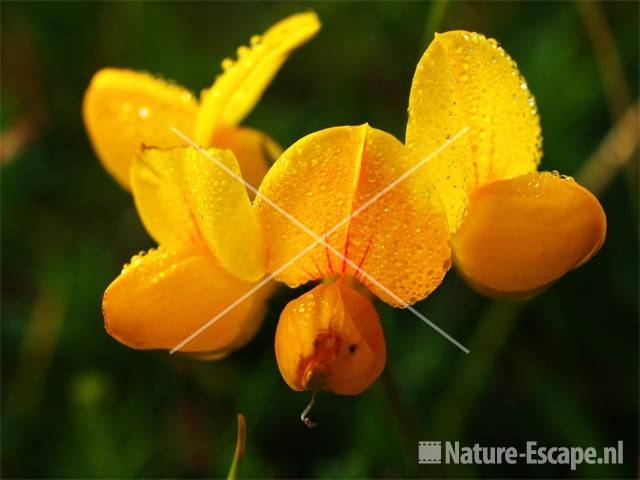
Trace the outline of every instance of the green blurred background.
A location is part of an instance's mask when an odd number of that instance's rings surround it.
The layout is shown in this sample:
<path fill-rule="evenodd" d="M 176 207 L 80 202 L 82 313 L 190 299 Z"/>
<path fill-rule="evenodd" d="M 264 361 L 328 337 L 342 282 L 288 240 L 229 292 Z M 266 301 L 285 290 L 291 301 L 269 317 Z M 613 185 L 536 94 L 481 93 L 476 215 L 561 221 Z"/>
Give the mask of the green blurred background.
<path fill-rule="evenodd" d="M 357 2 L 295 3 L 2 2 L 2 477 L 225 477 L 234 453 L 237 411 L 247 416 L 247 453 L 239 468 L 238 477 L 636 477 L 638 461 L 638 258 L 637 109 L 628 110 L 638 96 L 638 3 L 508 2 L 485 3 Z M 131 255 L 154 245 L 139 222 L 130 197 L 104 172 L 89 145 L 80 116 L 82 95 L 93 73 L 105 66 L 129 67 L 158 73 L 200 92 L 220 71 L 220 61 L 280 18 L 312 7 L 324 21 L 321 33 L 288 61 L 245 124 L 267 131 L 285 147 L 308 133 L 333 125 L 369 123 L 403 138 L 409 89 L 414 67 L 436 30 L 471 29 L 497 38 L 517 62 L 538 102 L 544 135 L 543 168 L 577 176 L 598 194 L 609 218 L 609 232 L 604 248 L 592 261 L 528 303 L 492 302 L 471 291 L 452 271 L 440 288 L 417 308 L 473 350 L 468 357 L 411 314 L 380 305 L 390 355 L 385 373 L 366 394 L 353 398 L 321 394 L 311 415 L 320 425 L 310 431 L 297 419 L 310 397 L 290 390 L 277 372 L 272 340 L 279 311 L 301 291 L 282 289 L 272 299 L 264 326 L 252 344 L 222 361 L 206 363 L 161 352 L 140 352 L 127 349 L 105 334 L 100 307 L 102 292 Z M 443 440 L 523 447 L 527 439 L 543 445 L 606 446 L 625 441 L 625 461 L 623 466 L 581 465 L 576 472 L 555 465 L 455 467 L 417 464 L 417 440 Z"/>

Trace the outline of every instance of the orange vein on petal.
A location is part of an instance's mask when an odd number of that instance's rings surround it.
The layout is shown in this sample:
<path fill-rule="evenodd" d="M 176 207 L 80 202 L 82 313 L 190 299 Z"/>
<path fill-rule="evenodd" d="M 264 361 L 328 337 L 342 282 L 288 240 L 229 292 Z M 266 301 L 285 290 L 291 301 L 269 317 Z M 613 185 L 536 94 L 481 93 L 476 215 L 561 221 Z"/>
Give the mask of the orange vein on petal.
<path fill-rule="evenodd" d="M 259 189 L 260 193 L 270 199 L 321 237 L 351 213 L 354 180 L 360 160 L 365 126 L 357 127 L 337 127 L 314 133 L 303 138 L 286 150 L 268 172 Z M 255 206 L 269 249 L 269 271 L 274 271 L 315 240 L 258 196 Z M 299 260 L 279 274 L 277 279 L 293 286 L 336 273 L 332 267 L 342 265 L 342 260 L 320 243 Z M 343 251 L 348 228 L 346 223 L 330 235 L 326 241 L 339 251 Z"/>
<path fill-rule="evenodd" d="M 389 134 L 364 125 L 357 127 L 335 127 L 311 134 L 287 149 L 265 177 L 259 191 L 290 213 L 321 237 L 328 233 L 327 242 L 378 281 L 408 303 L 413 303 L 429 294 L 441 281 L 450 265 L 450 252 L 445 215 L 440 201 L 427 176 L 418 171 L 397 185 L 348 222 L 332 233 L 333 228 L 417 163 L 405 147 Z M 323 245 L 319 245 L 276 277 L 292 286 L 337 273 L 352 275 L 367 285 L 376 295 L 393 305 L 399 304 L 365 276 Z M 275 270 L 314 241 L 311 237 L 259 198 L 255 204 L 269 248 L 269 271 Z"/>
<path fill-rule="evenodd" d="M 266 266 L 266 247 L 257 217 L 243 184 L 220 167 L 210 158 L 190 147 L 177 147 L 169 149 L 144 149 L 131 170 L 134 199 L 143 222 L 151 235 L 163 246 L 175 248 L 190 244 L 206 242 L 220 263 L 231 273 L 244 280 L 255 281 L 263 276 Z M 213 149 L 209 149 L 207 153 L 239 176 L 239 166 L 232 152 Z"/>

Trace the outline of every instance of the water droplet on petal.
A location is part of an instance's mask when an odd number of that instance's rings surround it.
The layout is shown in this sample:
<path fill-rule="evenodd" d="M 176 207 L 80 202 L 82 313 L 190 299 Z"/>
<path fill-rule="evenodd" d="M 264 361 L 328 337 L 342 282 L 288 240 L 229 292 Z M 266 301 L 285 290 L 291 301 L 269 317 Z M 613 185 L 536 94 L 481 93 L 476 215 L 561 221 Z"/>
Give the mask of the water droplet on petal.
<path fill-rule="evenodd" d="M 253 35 L 250 39 L 250 45 L 253 47 L 257 46 L 261 44 L 262 38 L 260 35 Z"/>
<path fill-rule="evenodd" d="M 221 66 L 224 71 L 226 71 L 233 67 L 234 63 L 230 58 L 226 58 L 221 62 Z"/>

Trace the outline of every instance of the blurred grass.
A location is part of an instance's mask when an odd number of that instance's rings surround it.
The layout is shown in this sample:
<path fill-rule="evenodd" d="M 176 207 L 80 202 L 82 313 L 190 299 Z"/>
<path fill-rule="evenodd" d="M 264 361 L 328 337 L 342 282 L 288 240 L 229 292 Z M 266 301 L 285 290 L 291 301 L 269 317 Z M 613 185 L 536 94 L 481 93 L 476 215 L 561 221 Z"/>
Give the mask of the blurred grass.
<path fill-rule="evenodd" d="M 272 344 L 275 321 L 284 304 L 301 292 L 282 289 L 271 301 L 270 314 L 254 343 L 224 361 L 206 364 L 160 352 L 131 352 L 105 335 L 99 305 L 103 290 L 131 255 L 153 244 L 141 227 L 130 198 L 102 169 L 88 143 L 80 118 L 80 102 L 91 75 L 105 65 L 151 70 L 199 92 L 220 70 L 219 62 L 279 18 L 312 7 L 325 23 L 320 35 L 288 61 L 247 123 L 265 130 L 286 146 L 308 133 L 331 125 L 369 123 L 403 138 L 410 81 L 416 64 L 435 30 L 473 29 L 497 38 L 517 62 L 538 102 L 545 139 L 543 168 L 576 175 L 613 127 L 609 71 L 598 58 L 598 43 L 584 18 L 585 5 L 568 2 L 363 2 L 279 3 L 1 2 L 2 86 L 0 120 L 5 152 L 5 133 L 19 131 L 16 154 L 2 161 L 2 474 L 3 478 L 80 477 L 225 477 L 234 451 L 237 412 L 245 413 L 248 433 L 246 454 L 238 470 L 238 478 L 317 476 L 331 478 L 456 476 L 511 477 L 635 477 L 638 447 L 638 308 L 637 147 L 627 168 L 632 177 L 615 173 L 600 197 L 609 218 L 607 244 L 593 261 L 559 281 L 555 286 L 526 304 L 493 303 L 475 294 L 453 273 L 418 309 L 473 350 L 467 357 L 409 314 L 380 305 L 389 349 L 388 373 L 367 392 L 355 398 L 320 395 L 312 413 L 319 426 L 310 432 L 297 420 L 309 397 L 289 391 L 277 372 Z M 526 439 L 549 445 L 591 444 L 603 447 L 624 439 L 626 462 L 623 466 L 580 466 L 577 474 L 553 465 L 441 469 L 417 464 L 416 435 L 420 440 L 455 439 L 464 444 L 523 445 Z M 638 100 L 638 8 L 633 2 L 608 2 L 597 5 L 596 21 L 609 27 L 608 49 L 615 48 L 630 101 Z M 29 128 L 15 131 L 21 121 Z"/>

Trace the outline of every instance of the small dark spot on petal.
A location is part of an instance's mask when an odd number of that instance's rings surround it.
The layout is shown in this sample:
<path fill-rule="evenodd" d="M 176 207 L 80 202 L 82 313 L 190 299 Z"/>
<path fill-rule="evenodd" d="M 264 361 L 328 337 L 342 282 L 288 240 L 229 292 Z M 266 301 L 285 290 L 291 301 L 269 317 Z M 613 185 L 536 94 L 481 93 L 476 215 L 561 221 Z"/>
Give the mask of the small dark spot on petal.
<path fill-rule="evenodd" d="M 349 352 L 354 354 L 357 349 L 357 345 L 355 344 L 351 344 L 349 347 Z"/>

